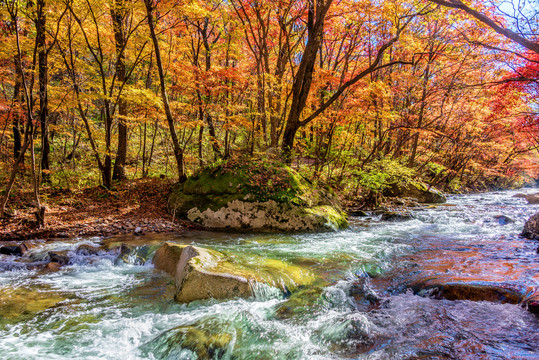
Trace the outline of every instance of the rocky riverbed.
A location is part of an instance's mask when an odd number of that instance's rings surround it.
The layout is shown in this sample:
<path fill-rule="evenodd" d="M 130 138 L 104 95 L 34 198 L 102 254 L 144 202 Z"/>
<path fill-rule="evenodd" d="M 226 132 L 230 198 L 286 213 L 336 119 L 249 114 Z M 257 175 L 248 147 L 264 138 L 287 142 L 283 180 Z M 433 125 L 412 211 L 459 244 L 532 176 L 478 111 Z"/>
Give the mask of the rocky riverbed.
<path fill-rule="evenodd" d="M 190 231 L 179 234 L 136 235 L 67 239 L 54 242 L 38 242 L 21 255 L 0 255 L 0 311 L 3 316 L 0 322 L 0 351 L 8 358 L 115 358 L 128 356 L 133 359 L 206 358 L 263 359 L 418 359 L 535 359 L 539 354 L 537 350 L 539 321 L 532 311 L 538 287 L 537 241 L 520 237 L 525 221 L 539 209 L 522 198 L 513 198 L 514 191 L 449 197 L 447 205 L 423 206 L 411 211 L 411 219 L 400 221 L 382 220 L 382 214 L 371 212 L 367 216 L 350 218 L 351 228 L 345 231 L 301 234 L 242 234 Z M 165 242 L 185 248 L 205 249 L 196 252 L 219 260 L 198 263 L 196 254 L 186 262 L 190 274 L 218 270 L 253 282 L 246 297 L 231 293 L 220 300 L 202 298 L 188 303 L 175 301 L 179 288 L 175 272 L 158 270 L 152 259 Z M 293 286 L 289 274 L 299 270 L 310 274 L 311 281 Z M 27 266 L 33 262 L 46 264 L 40 267 Z M 275 266 L 285 270 L 270 273 Z M 251 276 L 246 268 L 256 272 Z"/>

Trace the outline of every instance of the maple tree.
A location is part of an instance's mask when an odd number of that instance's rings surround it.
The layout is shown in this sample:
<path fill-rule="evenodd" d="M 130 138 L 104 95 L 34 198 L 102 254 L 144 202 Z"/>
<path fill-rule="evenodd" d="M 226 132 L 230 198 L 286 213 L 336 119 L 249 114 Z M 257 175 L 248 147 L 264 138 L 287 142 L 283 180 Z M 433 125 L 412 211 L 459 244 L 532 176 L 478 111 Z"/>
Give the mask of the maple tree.
<path fill-rule="evenodd" d="M 0 97 L 0 145 L 1 177 L 8 185 L 4 194 L 4 208 L 17 172 L 35 174 L 33 187 L 39 201 L 39 186 L 80 186 L 98 182 L 110 189 L 119 180 L 176 173 L 178 181 L 211 163 L 237 157 L 276 157 L 301 168 L 305 175 L 334 185 L 353 196 L 364 187 L 378 189 L 388 176 L 416 176 L 433 185 L 457 191 L 459 187 L 503 186 L 537 175 L 536 155 L 539 142 L 537 115 L 538 102 L 537 29 L 532 26 L 535 14 L 528 15 L 529 24 L 523 32 L 520 18 L 503 15 L 497 2 L 462 2 L 457 0 L 407 1 L 340 0 L 226 1 L 113 0 L 102 2 L 90 0 L 7 1 L 1 2 Z M 39 158 L 34 167 L 32 153 Z M 515 43 L 528 49 L 525 53 Z"/>

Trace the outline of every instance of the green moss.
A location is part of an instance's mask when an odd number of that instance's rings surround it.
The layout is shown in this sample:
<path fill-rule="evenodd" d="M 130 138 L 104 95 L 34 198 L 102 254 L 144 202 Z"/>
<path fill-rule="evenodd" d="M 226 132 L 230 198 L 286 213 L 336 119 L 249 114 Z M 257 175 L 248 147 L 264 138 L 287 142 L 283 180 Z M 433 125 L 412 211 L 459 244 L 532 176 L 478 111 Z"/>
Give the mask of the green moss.
<path fill-rule="evenodd" d="M 309 285 L 314 283 L 318 280 L 313 273 L 306 268 L 290 264 L 280 260 L 268 258 L 264 258 L 256 255 L 236 255 L 232 256 L 211 249 L 195 247 L 198 254 L 190 260 L 190 264 L 200 270 L 217 274 L 227 274 L 234 275 L 264 283 L 285 290 L 293 290 L 300 286 Z M 184 245 L 171 243 L 166 243 L 165 245 L 173 258 L 179 259 L 182 251 L 188 245 Z"/>
<path fill-rule="evenodd" d="M 316 215 L 305 219 L 307 222 L 292 226 L 300 231 L 326 228 L 341 229 L 348 226 L 345 215 L 333 196 L 325 190 L 319 189 L 291 168 L 277 162 L 267 162 L 261 161 L 250 163 L 243 163 L 235 161 L 227 161 L 207 168 L 195 174 L 184 182 L 174 187 L 168 203 L 169 211 L 179 217 L 188 218 L 205 226 L 214 226 L 215 222 L 211 225 L 206 224 L 208 213 L 203 216 L 188 213 L 192 209 L 197 209 L 199 215 L 210 209 L 214 213 L 222 209 L 226 213 L 228 204 L 237 201 L 248 203 L 262 204 L 274 201 L 280 209 L 270 217 L 273 224 L 266 228 L 275 230 L 288 229 L 286 219 L 288 215 L 300 216 L 309 215 Z M 222 225 L 223 228 L 242 230 L 249 229 L 249 221 L 242 217 L 242 221 L 230 220 L 232 225 Z M 255 209 L 251 216 L 258 229 L 264 229 L 260 225 L 262 216 L 254 215 L 264 211 L 266 205 L 271 209 L 275 209 L 275 204 L 267 204 Z M 251 207 L 247 206 L 244 210 L 235 208 L 236 214 L 243 212 L 248 215 Z M 227 215 L 220 214 L 219 226 L 227 222 Z"/>
<path fill-rule="evenodd" d="M 231 201 L 238 200 L 249 202 L 263 202 L 271 200 L 281 203 L 288 203 L 298 206 L 311 206 L 321 203 L 329 205 L 331 202 L 323 197 L 318 190 L 298 173 L 291 168 L 278 163 L 269 163 L 265 162 L 250 164 L 231 162 L 226 162 L 213 167 L 209 167 L 195 174 L 184 182 L 175 186 L 169 199 L 169 209 L 184 217 L 190 209 L 196 207 L 201 211 L 208 209 L 215 211 L 225 206 Z"/>
<path fill-rule="evenodd" d="M 428 191 L 428 188 L 426 184 L 424 183 L 412 180 L 410 182 L 409 180 L 409 185 L 410 185 L 416 188 L 417 190 L 422 191 Z"/>
<path fill-rule="evenodd" d="M 292 294 L 286 301 L 278 305 L 275 311 L 276 317 L 280 319 L 284 319 L 297 318 L 303 316 L 308 316 L 320 311 L 324 303 L 323 295 L 324 293 L 323 288 L 319 287 L 308 287 L 300 289 Z"/>
<path fill-rule="evenodd" d="M 191 351 L 195 354 L 197 359 L 206 360 L 220 358 L 225 354 L 227 349 L 234 337 L 228 333 L 218 332 L 212 326 L 209 330 L 204 322 L 199 324 L 182 326 L 169 330 L 160 336 L 156 341 L 160 346 L 152 351 L 153 355 L 157 354 L 161 358 L 170 358 L 176 355 L 175 350 L 180 346 Z"/>
<path fill-rule="evenodd" d="M 330 205 L 322 205 L 310 208 L 306 208 L 305 211 L 306 213 L 325 218 L 327 221 L 326 225 L 334 229 L 340 230 L 348 228 L 348 223 L 346 214 L 342 211 Z"/>
<path fill-rule="evenodd" d="M 37 289 L 18 287 L 19 288 L 0 289 L 0 311 L 4 319 L 11 319 L 28 316 L 29 317 L 33 316 L 37 313 L 44 311 L 57 305 L 66 299 L 66 298 L 53 292 L 49 292 L 43 289 Z"/>

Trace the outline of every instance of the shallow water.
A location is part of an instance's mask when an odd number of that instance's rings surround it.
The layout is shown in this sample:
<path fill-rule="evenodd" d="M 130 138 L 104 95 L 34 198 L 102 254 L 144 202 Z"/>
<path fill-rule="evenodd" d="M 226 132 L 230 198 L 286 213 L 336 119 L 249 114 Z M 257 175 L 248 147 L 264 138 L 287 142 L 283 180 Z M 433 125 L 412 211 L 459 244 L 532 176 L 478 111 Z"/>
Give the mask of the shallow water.
<path fill-rule="evenodd" d="M 508 289 L 524 298 L 539 289 L 539 242 L 517 238 L 526 219 L 539 210 L 539 206 L 526 204 L 525 200 L 511 197 L 515 192 L 504 192 L 450 197 L 448 203 L 455 206 L 441 206 L 414 212 L 415 220 L 398 223 L 352 219 L 351 230 L 333 233 L 293 235 L 246 235 L 194 232 L 179 236 L 148 235 L 137 242 L 172 241 L 209 247 L 246 261 L 262 256 L 307 268 L 321 279 L 313 287 L 300 289 L 290 296 L 268 286 L 256 285 L 256 297 L 221 302 L 210 300 L 180 305 L 173 302 L 173 282 L 167 275 L 154 270 L 151 262 L 141 265 L 115 263 L 117 253 L 105 252 L 92 256 L 72 255 L 70 264 L 53 273 L 27 269 L 13 257 L 0 255 L 0 354 L 2 359 L 204 359 L 539 359 L 539 319 L 521 306 L 507 303 L 503 297 L 486 301 L 448 300 L 427 290 L 438 284 L 461 284 Z M 27 260 L 39 264 L 50 250 L 73 250 L 82 243 L 97 245 L 101 239 L 75 239 L 62 243 L 48 243 L 36 249 Z M 516 222 L 504 225 L 496 220 L 495 215 L 507 215 Z M 381 300 L 375 304 L 366 294 Z"/>

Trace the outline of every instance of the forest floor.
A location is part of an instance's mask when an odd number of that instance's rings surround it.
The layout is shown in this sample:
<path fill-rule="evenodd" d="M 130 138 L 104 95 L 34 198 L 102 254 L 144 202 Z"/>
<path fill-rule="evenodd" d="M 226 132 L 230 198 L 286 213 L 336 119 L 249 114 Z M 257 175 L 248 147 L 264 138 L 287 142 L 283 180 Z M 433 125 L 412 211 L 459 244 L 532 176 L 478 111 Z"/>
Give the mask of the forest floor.
<path fill-rule="evenodd" d="M 154 179 L 141 179 L 125 182 L 115 185 L 114 190 L 108 190 L 102 187 L 95 187 L 83 189 L 78 191 L 44 188 L 41 195 L 42 201 L 47 208 L 45 219 L 45 226 L 38 227 L 35 215 L 35 204 L 33 204 L 31 191 L 23 192 L 14 192 L 7 205 L 11 216 L 0 220 L 0 241 L 81 237 L 98 236 L 110 236 L 118 234 L 135 234 L 166 232 L 179 232 L 194 225 L 178 219 L 173 220 L 166 208 L 172 180 Z"/>

